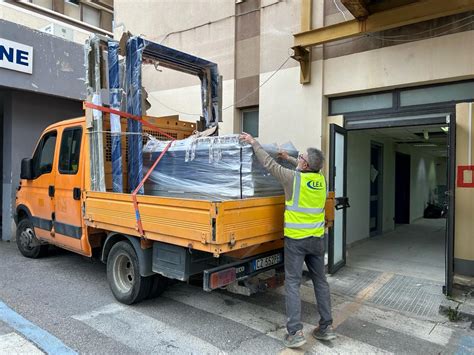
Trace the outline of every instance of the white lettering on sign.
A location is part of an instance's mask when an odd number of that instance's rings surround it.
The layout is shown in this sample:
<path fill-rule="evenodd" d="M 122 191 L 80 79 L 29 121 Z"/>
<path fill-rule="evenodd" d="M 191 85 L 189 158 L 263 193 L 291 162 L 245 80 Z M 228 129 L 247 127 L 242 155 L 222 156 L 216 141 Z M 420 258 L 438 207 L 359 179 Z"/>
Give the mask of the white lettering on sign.
<path fill-rule="evenodd" d="M 33 47 L 25 45 L 15 42 L 0 38 L 0 68 L 4 68 L 8 69 L 22 72 L 32 74 L 33 68 Z"/>

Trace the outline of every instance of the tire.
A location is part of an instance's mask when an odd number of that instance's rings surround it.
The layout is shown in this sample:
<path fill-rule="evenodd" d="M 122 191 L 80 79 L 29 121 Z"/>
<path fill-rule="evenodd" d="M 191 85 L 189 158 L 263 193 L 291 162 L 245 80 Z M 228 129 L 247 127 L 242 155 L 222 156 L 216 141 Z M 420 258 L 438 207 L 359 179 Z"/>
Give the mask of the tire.
<path fill-rule="evenodd" d="M 152 284 L 150 292 L 148 298 L 151 299 L 155 298 L 159 296 L 165 291 L 169 284 L 169 279 L 161 275 L 157 274 L 152 276 L 151 275 L 152 280 Z"/>
<path fill-rule="evenodd" d="M 16 232 L 16 240 L 17 246 L 22 255 L 29 258 L 39 258 L 46 255 L 49 247 L 47 244 L 42 244 L 37 238 L 35 234 L 34 227 L 32 223 L 28 218 L 23 218 L 18 224 Z"/>
<path fill-rule="evenodd" d="M 130 243 L 126 241 L 121 241 L 112 246 L 107 259 L 107 277 L 112 293 L 119 302 L 129 305 L 139 302 L 149 295 L 152 285 L 152 277 L 141 277 L 139 270 L 139 263 L 137 255 L 134 249 Z"/>

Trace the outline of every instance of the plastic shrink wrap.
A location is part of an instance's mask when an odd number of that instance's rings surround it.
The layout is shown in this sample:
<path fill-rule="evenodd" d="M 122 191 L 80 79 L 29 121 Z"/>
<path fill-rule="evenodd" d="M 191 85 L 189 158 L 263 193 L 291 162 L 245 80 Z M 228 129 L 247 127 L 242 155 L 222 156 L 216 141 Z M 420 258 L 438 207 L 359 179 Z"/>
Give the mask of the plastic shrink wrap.
<path fill-rule="evenodd" d="M 264 169 L 262 165 L 258 162 L 250 145 L 240 143 L 238 135 L 225 135 L 227 136 L 205 137 L 200 138 L 192 137 L 174 142 L 151 174 L 145 185 L 145 194 L 149 195 L 198 199 L 217 201 L 223 200 L 282 195 L 283 189 L 279 182 Z M 169 142 L 150 139 L 143 149 L 143 163 L 145 172 L 149 169 Z M 291 142 L 279 147 L 275 144 L 261 146 L 283 166 L 294 169 L 291 163 L 276 158 L 280 149 L 285 150 L 293 157 L 297 157 L 297 152 Z"/>

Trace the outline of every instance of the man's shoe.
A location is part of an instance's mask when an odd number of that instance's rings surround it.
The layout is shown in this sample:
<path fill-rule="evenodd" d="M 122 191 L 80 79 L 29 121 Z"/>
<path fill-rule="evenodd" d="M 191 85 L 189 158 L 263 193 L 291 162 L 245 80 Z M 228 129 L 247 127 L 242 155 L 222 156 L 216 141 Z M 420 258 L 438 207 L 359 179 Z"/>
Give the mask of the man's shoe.
<path fill-rule="evenodd" d="M 303 346 L 306 342 L 303 331 L 299 330 L 301 331 L 297 331 L 294 335 L 288 334 L 286 334 L 284 339 L 283 341 L 284 345 L 288 348 L 297 348 Z"/>
<path fill-rule="evenodd" d="M 328 341 L 336 339 L 336 335 L 334 331 L 332 326 L 329 325 L 329 326 L 322 328 L 320 326 L 314 329 L 312 333 L 313 337 L 319 340 Z"/>

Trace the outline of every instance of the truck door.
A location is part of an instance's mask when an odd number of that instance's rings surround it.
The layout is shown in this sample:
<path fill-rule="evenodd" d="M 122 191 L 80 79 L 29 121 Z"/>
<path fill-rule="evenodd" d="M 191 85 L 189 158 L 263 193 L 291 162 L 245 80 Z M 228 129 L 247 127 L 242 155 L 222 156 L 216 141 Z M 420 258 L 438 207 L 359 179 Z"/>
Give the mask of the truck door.
<path fill-rule="evenodd" d="M 81 209 L 81 200 L 83 164 L 80 164 L 83 134 L 83 129 L 81 125 L 64 128 L 61 133 L 59 148 L 57 171 L 55 179 L 55 218 L 53 222 L 55 243 L 69 249 L 80 252 L 82 249 L 81 239 L 84 231 Z"/>
<path fill-rule="evenodd" d="M 26 180 L 22 188 L 28 194 L 30 203 L 29 207 L 36 235 L 39 239 L 50 240 L 51 238 L 52 222 L 54 218 L 54 202 L 55 168 L 57 137 L 57 131 L 53 130 L 44 133 L 39 142 L 33 156 L 33 172 L 34 178 L 31 180 Z"/>

